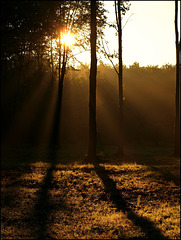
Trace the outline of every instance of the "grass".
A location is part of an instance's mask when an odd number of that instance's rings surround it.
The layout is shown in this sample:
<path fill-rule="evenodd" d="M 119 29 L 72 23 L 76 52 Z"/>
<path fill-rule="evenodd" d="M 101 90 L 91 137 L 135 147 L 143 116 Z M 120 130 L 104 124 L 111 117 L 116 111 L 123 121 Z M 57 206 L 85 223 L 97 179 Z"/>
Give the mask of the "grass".
<path fill-rule="evenodd" d="M 11 166 L 11 161 L 20 155 L 11 154 L 10 152 L 5 154 L 6 158 L 12 157 L 8 164 L 4 164 L 1 175 L 1 238 L 4 239 L 180 239 L 180 214 L 179 161 L 180 160 L 168 155 L 162 156 L 133 155 L 125 156 L 122 160 L 109 156 L 106 157 L 102 155 L 99 159 L 98 164 L 91 164 L 80 158 L 68 156 L 58 153 L 52 156 L 53 152 L 49 153 L 49 158 L 45 158 L 46 154 L 40 151 L 35 155 L 34 149 L 27 150 L 25 147 L 22 153 L 18 165 Z M 26 157 L 31 151 L 32 153 L 26 160 Z"/>

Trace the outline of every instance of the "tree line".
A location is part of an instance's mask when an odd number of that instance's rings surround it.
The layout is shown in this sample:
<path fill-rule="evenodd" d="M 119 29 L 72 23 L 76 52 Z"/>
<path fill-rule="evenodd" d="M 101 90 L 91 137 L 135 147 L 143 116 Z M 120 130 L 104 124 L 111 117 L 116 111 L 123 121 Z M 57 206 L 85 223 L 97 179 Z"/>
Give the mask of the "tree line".
<path fill-rule="evenodd" d="M 137 143 L 142 145 L 146 144 L 172 146 L 174 141 L 174 110 L 175 72 L 175 66 L 169 65 L 165 65 L 160 68 L 157 66 L 140 67 L 138 63 L 135 63 L 129 67 L 123 66 L 123 74 L 124 78 L 123 82 L 124 124 L 126 138 L 124 142 L 125 146 L 131 144 L 135 145 Z M 66 144 L 74 144 L 82 146 L 86 149 L 88 145 L 89 99 L 89 66 L 81 66 L 76 71 L 73 69 L 68 69 L 65 77 L 63 98 L 62 103 L 62 141 Z M 118 86 L 117 75 L 113 68 L 109 65 L 101 64 L 97 66 L 97 85 L 96 89 L 97 101 L 96 107 L 97 111 L 96 117 L 97 123 L 97 143 L 98 149 L 105 145 L 117 145 L 119 129 Z M 51 78 L 51 72 L 42 74 L 34 74 L 29 78 L 25 78 L 20 87 L 14 92 L 13 88 L 16 83 L 16 78 L 7 86 L 3 85 L 2 102 L 2 121 L 3 131 L 5 131 L 5 126 L 8 130 L 15 116 L 18 111 L 22 112 L 23 105 L 30 101 L 39 85 L 43 83 L 42 88 L 47 88 L 48 91 L 53 93 Z M 49 109 L 48 105 L 50 101 L 49 95 L 41 103 L 39 98 L 35 105 L 41 110 L 41 114 L 37 116 L 35 107 L 32 103 L 32 108 L 26 110 L 30 116 L 22 117 L 19 121 L 20 128 L 26 127 L 30 121 L 34 122 L 31 118 L 35 118 L 33 128 L 29 137 L 24 142 L 31 142 L 39 145 L 48 143 L 46 139 L 38 140 L 39 132 L 46 118 L 45 116 Z M 17 138 L 14 134 L 14 143 L 18 142 Z M 10 139 L 13 141 L 12 134 Z M 117 70 L 119 65 L 116 65 Z M 19 129 L 18 134 L 21 134 Z"/>

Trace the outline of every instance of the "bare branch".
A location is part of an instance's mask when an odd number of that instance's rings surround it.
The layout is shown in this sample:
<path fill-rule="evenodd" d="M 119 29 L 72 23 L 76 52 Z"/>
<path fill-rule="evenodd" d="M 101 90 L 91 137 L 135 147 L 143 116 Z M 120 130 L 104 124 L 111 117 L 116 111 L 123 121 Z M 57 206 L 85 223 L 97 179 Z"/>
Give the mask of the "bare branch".
<path fill-rule="evenodd" d="M 118 75 L 119 77 L 119 73 L 116 68 L 111 58 L 109 57 L 111 56 L 110 51 L 109 54 L 106 50 L 103 40 L 102 36 L 101 38 L 102 44 L 104 51 L 104 52 L 111 63 L 115 71 Z M 106 43 L 106 45 L 108 49 L 108 52 L 109 50 L 109 49 L 107 45 Z"/>
<path fill-rule="evenodd" d="M 134 14 L 135 13 L 132 13 L 127 20 L 122 29 L 124 29 L 124 28 L 129 21 L 130 19 Z"/>

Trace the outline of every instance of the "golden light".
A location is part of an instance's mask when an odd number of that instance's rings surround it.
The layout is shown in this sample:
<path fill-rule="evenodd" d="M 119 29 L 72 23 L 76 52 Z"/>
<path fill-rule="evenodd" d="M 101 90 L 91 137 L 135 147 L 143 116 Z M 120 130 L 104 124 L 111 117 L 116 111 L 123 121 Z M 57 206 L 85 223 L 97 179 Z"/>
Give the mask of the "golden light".
<path fill-rule="evenodd" d="M 61 39 L 61 43 L 66 45 L 66 46 L 70 47 L 70 46 L 75 44 L 75 36 L 69 31 L 67 32 L 62 34 Z"/>

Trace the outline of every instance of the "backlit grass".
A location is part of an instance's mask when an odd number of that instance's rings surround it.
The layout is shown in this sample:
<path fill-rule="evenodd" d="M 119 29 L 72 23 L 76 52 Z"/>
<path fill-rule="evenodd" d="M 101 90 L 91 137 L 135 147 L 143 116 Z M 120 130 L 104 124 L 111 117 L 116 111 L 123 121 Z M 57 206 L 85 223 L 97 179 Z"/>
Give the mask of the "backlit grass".
<path fill-rule="evenodd" d="M 156 165 L 146 164 L 146 156 L 144 164 L 139 163 L 138 159 L 126 161 L 109 163 L 108 161 L 100 163 L 98 167 L 88 163 L 79 162 L 72 164 L 53 164 L 42 162 L 36 162 L 28 165 L 24 165 L 11 171 L 9 170 L 2 172 L 1 187 L 1 227 L 2 239 L 43 239 L 47 238 L 60 239 L 116 239 L 120 238 L 127 239 L 133 238 L 144 239 L 180 239 L 180 190 L 178 185 L 174 181 L 166 180 L 163 171 L 158 171 L 161 166 Z M 178 161 L 172 157 L 172 163 L 171 174 L 178 175 Z M 122 198 L 121 202 L 117 201 L 116 198 Z"/>

